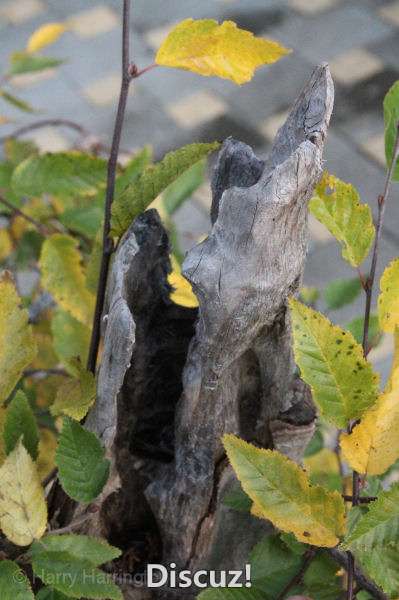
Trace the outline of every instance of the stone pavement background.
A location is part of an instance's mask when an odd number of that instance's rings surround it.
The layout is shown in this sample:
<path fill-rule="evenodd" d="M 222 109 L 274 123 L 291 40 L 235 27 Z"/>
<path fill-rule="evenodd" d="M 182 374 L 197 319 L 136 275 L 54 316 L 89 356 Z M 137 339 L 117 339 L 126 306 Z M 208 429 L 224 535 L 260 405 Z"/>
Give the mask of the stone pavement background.
<path fill-rule="evenodd" d="M 229 82 L 169 69 L 155 69 L 132 85 L 122 145 L 133 150 L 145 144 L 153 145 L 157 158 L 170 149 L 192 141 L 211 141 L 232 135 L 254 146 L 260 155 L 267 153 L 270 144 L 289 107 L 316 64 L 329 61 L 336 85 L 336 103 L 325 156 L 328 169 L 343 179 L 357 185 L 364 200 L 375 207 L 377 194 L 382 190 L 384 175 L 382 100 L 390 85 L 399 78 L 399 0 L 134 0 L 132 11 L 132 59 L 141 67 L 152 64 L 155 50 L 173 24 L 187 17 L 229 19 L 259 35 L 272 37 L 293 49 L 293 53 L 276 64 L 259 70 L 251 83 L 240 88 Z M 42 111 L 41 117 L 60 117 L 74 119 L 108 143 L 112 130 L 120 77 L 120 24 L 121 0 L 0 0 L 0 65 L 6 66 L 8 54 L 23 47 L 30 34 L 43 22 L 69 19 L 72 27 L 48 53 L 52 55 L 67 58 L 68 62 L 56 71 L 14 78 L 15 91 Z M 310 220 L 311 242 L 304 283 L 322 288 L 332 279 L 353 276 L 353 272 L 340 257 L 338 246 L 322 226 Z M 205 186 L 177 212 L 176 219 L 183 247 L 187 248 L 209 230 L 209 187 Z M 399 187 L 395 184 L 386 215 L 386 227 L 380 260 L 380 269 L 399 253 Z M 66 130 L 48 128 L 30 135 L 45 151 L 67 149 L 73 142 L 73 134 Z M 392 343 L 387 335 L 380 347 L 373 352 L 373 359 L 386 375 Z M 363 312 L 363 297 L 356 304 L 331 315 L 332 319 L 342 324 Z M 22 123 L 32 121 L 4 105 L 0 111 Z M 2 125 L 1 135 L 14 127 Z"/>

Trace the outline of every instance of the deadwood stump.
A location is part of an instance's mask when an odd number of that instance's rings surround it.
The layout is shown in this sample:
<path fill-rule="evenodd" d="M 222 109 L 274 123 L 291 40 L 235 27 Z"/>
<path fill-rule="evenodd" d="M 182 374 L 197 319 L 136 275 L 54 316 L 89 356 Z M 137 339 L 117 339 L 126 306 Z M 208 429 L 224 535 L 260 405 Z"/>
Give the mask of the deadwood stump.
<path fill-rule="evenodd" d="M 333 104 L 333 85 L 327 64 L 316 68 L 277 135 L 270 154 L 264 161 L 256 157 L 249 145 L 227 138 L 220 151 L 212 179 L 211 235 L 187 253 L 182 269 L 199 299 L 199 310 L 172 304 L 167 276 L 171 269 L 168 238 L 156 210 L 148 210 L 135 219 L 118 246 L 109 282 L 104 331 L 104 348 L 98 378 L 98 399 L 85 424 L 99 435 L 112 462 L 112 475 L 99 501 L 102 509 L 86 522 L 84 532 L 106 537 L 125 551 L 120 570 L 132 572 L 143 570 L 146 562 L 175 563 L 180 568 L 242 569 L 251 548 L 272 527 L 252 516 L 229 509 L 223 503 L 223 496 L 238 484 L 221 445 L 221 435 L 230 431 L 257 445 L 277 449 L 299 462 L 314 431 L 315 413 L 308 389 L 299 378 L 293 359 L 286 299 L 299 290 L 307 248 L 307 204 L 322 173 L 322 152 Z M 172 598 L 198 594 L 198 590 L 148 590 L 125 586 L 125 598 Z"/>

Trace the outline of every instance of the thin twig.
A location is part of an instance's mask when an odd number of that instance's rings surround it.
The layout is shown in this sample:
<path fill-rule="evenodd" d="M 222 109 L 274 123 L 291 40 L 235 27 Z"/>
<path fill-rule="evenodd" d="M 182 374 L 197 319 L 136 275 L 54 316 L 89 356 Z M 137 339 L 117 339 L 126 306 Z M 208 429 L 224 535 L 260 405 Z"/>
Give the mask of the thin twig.
<path fill-rule="evenodd" d="M 301 583 L 306 572 L 316 555 L 317 549 L 312 547 L 307 551 L 305 552 L 302 563 L 298 571 L 287 584 L 282 591 L 275 600 L 284 600 L 287 594 L 292 588 Z"/>
<path fill-rule="evenodd" d="M 136 78 L 142 75 L 159 66 L 155 63 L 153 63 L 146 67 L 139 70 L 135 65 L 132 65 L 131 74 L 133 78 Z"/>
<path fill-rule="evenodd" d="M 376 270 L 386 204 L 391 186 L 393 173 L 399 156 L 399 127 L 397 123 L 396 128 L 396 135 L 391 162 L 387 171 L 383 192 L 378 198 L 378 212 L 375 237 L 372 255 L 371 265 L 369 274 L 365 282 L 361 279 L 366 296 L 364 324 L 362 345 L 364 356 L 367 357 L 369 350 L 369 329 L 373 290 L 375 282 Z M 348 575 L 347 600 L 354 600 L 353 589 L 355 567 L 355 563 L 353 555 L 347 551 L 348 567 Z M 360 478 L 357 472 L 353 470 L 352 485 L 352 506 L 356 506 L 361 503 L 360 496 Z M 348 428 L 349 435 L 358 421 L 353 421 Z"/>
<path fill-rule="evenodd" d="M 381 239 L 386 203 L 388 198 L 394 171 L 399 155 L 399 128 L 397 124 L 396 135 L 391 163 L 387 172 L 385 182 L 383 193 L 378 198 L 378 213 L 375 237 L 370 271 L 366 286 L 366 301 L 364 327 L 363 340 L 363 347 L 366 357 L 368 353 L 368 342 L 370 317 L 373 289 L 375 281 L 376 269 L 378 257 L 379 247 Z"/>
<path fill-rule="evenodd" d="M 77 123 L 73 121 L 65 119 L 58 118 L 54 119 L 48 119 L 40 120 L 30 124 L 23 126 L 8 134 L 0 137 L 0 143 L 2 143 L 8 139 L 13 138 L 17 138 L 31 131 L 45 127 L 49 126 L 58 127 L 66 127 L 72 129 L 76 131 L 82 136 L 88 136 L 88 131 L 84 127 Z"/>
<path fill-rule="evenodd" d="M 368 504 L 377 500 L 377 496 L 360 496 L 358 499 L 358 503 L 361 504 Z M 344 501 L 348 502 L 352 502 L 353 498 L 351 495 L 343 495 L 343 497 Z"/>
<path fill-rule="evenodd" d="M 110 237 L 111 209 L 114 195 L 116 171 L 122 130 L 129 88 L 132 77 L 130 70 L 130 45 L 129 34 L 130 12 L 130 0 L 123 0 L 122 65 L 122 81 L 112 143 L 108 164 L 103 233 L 103 248 L 97 292 L 92 332 L 87 364 L 87 369 L 95 374 L 101 327 L 101 318 L 103 310 L 110 260 L 113 250 L 113 242 Z"/>
<path fill-rule="evenodd" d="M 89 511 L 89 512 L 74 521 L 73 521 L 68 525 L 64 527 L 58 529 L 50 530 L 47 533 L 51 535 L 59 535 L 67 533 L 70 533 L 82 525 L 89 519 L 90 519 L 92 515 L 92 511 Z"/>
<path fill-rule="evenodd" d="M 4 197 L 0 196 L 0 203 L 7 207 L 9 209 L 15 214 L 21 217 L 27 221 L 31 224 L 37 229 L 39 233 L 45 237 L 51 234 L 49 229 L 44 225 L 34 219 L 15 206 L 11 203 L 7 201 Z"/>
<path fill-rule="evenodd" d="M 37 376 L 47 377 L 53 375 L 57 375 L 64 376 L 68 377 L 70 375 L 64 369 L 56 368 L 51 368 L 47 369 L 30 369 L 26 370 L 22 373 L 24 378 L 28 377 Z"/>
<path fill-rule="evenodd" d="M 371 594 L 375 600 L 388 600 L 388 596 L 372 581 L 367 577 L 359 567 L 355 564 L 353 574 L 354 581 L 364 590 L 365 590 Z M 330 548 L 325 550 L 335 561 L 348 571 L 348 558 L 346 553 L 336 548 Z"/>

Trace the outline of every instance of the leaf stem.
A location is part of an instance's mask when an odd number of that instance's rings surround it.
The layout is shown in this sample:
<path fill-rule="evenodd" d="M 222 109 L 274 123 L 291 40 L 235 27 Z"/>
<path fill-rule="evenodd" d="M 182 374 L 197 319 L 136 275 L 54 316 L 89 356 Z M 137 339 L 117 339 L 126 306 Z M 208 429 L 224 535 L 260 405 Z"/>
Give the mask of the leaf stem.
<path fill-rule="evenodd" d="M 371 265 L 369 274 L 363 285 L 366 296 L 364 324 L 362 345 L 364 356 L 367 357 L 369 350 L 369 327 L 374 284 L 375 280 L 379 249 L 381 240 L 386 204 L 390 190 L 394 171 L 399 155 L 399 125 L 397 122 L 396 127 L 396 134 L 391 162 L 387 171 L 385 181 L 383 192 L 378 198 L 378 213 Z M 348 564 L 348 573 L 347 600 L 353 600 L 353 588 L 355 567 L 355 563 L 353 555 L 348 550 L 347 554 Z M 360 478 L 357 472 L 353 470 L 352 483 L 352 506 L 356 506 L 360 504 Z M 351 422 L 348 428 L 348 433 L 351 433 L 357 422 Z"/>
<path fill-rule="evenodd" d="M 301 566 L 299 570 L 292 578 L 287 584 L 282 591 L 275 600 L 284 600 L 291 589 L 302 582 L 304 576 L 311 563 L 316 555 L 317 550 L 315 547 L 311 547 L 303 554 L 303 560 Z"/>
<path fill-rule="evenodd" d="M 109 237 L 111 221 L 111 208 L 114 196 L 116 172 L 120 143 L 129 88 L 132 77 L 129 54 L 130 54 L 129 28 L 130 16 L 130 0 L 123 0 L 123 22 L 122 45 L 122 80 L 117 112 L 110 154 L 108 163 L 106 195 L 104 215 L 103 238 L 103 245 L 101 262 L 92 332 L 87 364 L 87 369 L 94 374 L 96 369 L 98 350 L 101 332 L 101 320 L 104 304 L 108 274 L 111 256 L 114 248 L 112 239 Z"/>
<path fill-rule="evenodd" d="M 45 226 L 28 215 L 8 201 L 4 197 L 0 196 L 0 204 L 2 204 L 12 211 L 15 214 L 21 217 L 27 221 L 34 226 L 43 237 L 50 235 L 50 230 Z"/>

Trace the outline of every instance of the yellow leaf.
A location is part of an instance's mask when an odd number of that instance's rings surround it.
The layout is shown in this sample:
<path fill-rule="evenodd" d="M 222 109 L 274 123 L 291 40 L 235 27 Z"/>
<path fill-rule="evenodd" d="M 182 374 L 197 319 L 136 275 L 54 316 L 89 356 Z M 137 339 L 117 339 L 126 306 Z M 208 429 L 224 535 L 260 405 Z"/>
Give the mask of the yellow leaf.
<path fill-rule="evenodd" d="M 173 67 L 189 70 L 205 76 L 216 76 L 228 79 L 238 84 L 242 84 L 251 80 L 257 67 L 266 64 L 274 63 L 290 51 L 278 43 L 268 39 L 256 38 L 251 32 L 237 28 L 236 24 L 231 21 L 225 21 L 220 25 L 214 20 L 208 19 L 200 20 L 186 19 L 175 27 L 169 34 L 159 49 L 155 60 L 158 65 Z"/>
<path fill-rule="evenodd" d="M 20 440 L 16 447 L 8 456 L 0 469 L 0 527 L 10 541 L 20 546 L 27 546 L 44 534 L 47 522 L 47 508 L 42 487 L 36 466 Z"/>
<path fill-rule="evenodd" d="M 47 428 L 43 428 L 40 432 L 39 453 L 37 461 L 37 467 L 40 479 L 42 480 L 52 471 L 55 466 L 55 456 L 57 445 L 57 439 L 53 432 Z"/>
<path fill-rule="evenodd" d="M 36 348 L 31 328 L 28 324 L 28 312 L 20 307 L 20 300 L 9 272 L 4 272 L 0 278 L 0 395 L 0 404 L 9 396 L 19 379 L 24 369 L 29 365 L 36 355 Z"/>
<path fill-rule="evenodd" d="M 335 452 L 327 448 L 324 448 L 315 454 L 309 457 L 305 458 L 304 463 L 305 469 L 311 474 L 330 473 L 335 474 L 339 473 L 339 465 L 338 458 Z"/>
<path fill-rule="evenodd" d="M 55 22 L 45 24 L 38 28 L 30 37 L 28 41 L 27 48 L 27 52 L 34 53 L 51 44 L 57 41 L 62 34 L 66 31 L 66 27 L 64 24 Z"/>
<path fill-rule="evenodd" d="M 174 256 L 171 257 L 172 268 L 172 272 L 169 274 L 168 279 L 169 284 L 175 289 L 170 295 L 171 300 L 175 303 L 185 307 L 194 308 L 198 307 L 198 301 L 189 282 L 182 276 L 180 266 Z"/>
<path fill-rule="evenodd" d="M 295 463 L 277 451 L 260 449 L 232 435 L 225 435 L 223 441 L 229 460 L 241 483 L 244 490 L 254 503 L 253 510 L 255 514 L 269 520 L 282 531 L 293 533 L 299 541 L 322 547 L 334 547 L 339 541 L 339 536 L 343 535 L 345 530 L 345 506 L 340 494 L 336 492 L 329 492 L 320 486 L 311 486 L 305 472 Z"/>
<path fill-rule="evenodd" d="M 360 473 L 370 475 L 378 475 L 384 473 L 399 457 L 399 375 L 399 368 L 397 368 L 392 376 L 391 387 L 381 394 L 375 405 L 364 414 L 359 425 L 355 426 L 351 434 L 342 434 L 340 442 L 344 458 L 353 469 Z"/>
<path fill-rule="evenodd" d="M 67 415 L 78 421 L 82 420 L 86 415 L 88 411 L 95 401 L 96 393 L 96 385 L 94 375 L 83 368 L 79 360 L 75 360 L 74 365 L 78 372 L 78 378 L 68 379 L 64 378 L 65 380 L 58 389 L 55 401 L 51 408 L 51 413 L 55 416 L 62 415 Z"/>
<path fill-rule="evenodd" d="M 65 383 L 65 376 L 61 375 L 52 375 L 43 379 L 35 380 L 33 386 L 35 390 L 36 394 L 36 403 L 38 407 L 42 408 L 46 408 L 53 404 L 55 400 L 57 392 L 60 386 Z M 32 385 L 33 380 L 32 378 L 28 380 Z"/>
<path fill-rule="evenodd" d="M 398 259 L 393 260 L 384 271 L 380 281 L 380 295 L 378 301 L 378 307 L 380 326 L 383 331 L 388 332 L 393 332 L 397 324 L 399 327 L 399 257 Z"/>
<path fill-rule="evenodd" d="M 373 405 L 378 395 L 378 376 L 374 373 L 370 364 L 365 360 L 361 346 L 357 343 L 352 334 L 333 324 L 322 314 L 292 298 L 289 302 L 293 327 L 294 347 L 295 359 L 300 369 L 303 380 L 311 387 L 313 398 L 325 420 L 341 428 L 345 428 L 350 420 L 360 418 L 367 408 Z"/>
<path fill-rule="evenodd" d="M 81 262 L 81 256 L 77 248 L 77 241 L 68 235 L 55 234 L 46 239 L 43 245 L 39 264 L 42 274 L 42 284 L 45 289 L 50 292 L 61 307 L 72 315 L 77 320 L 87 325 L 91 325 L 95 299 L 93 294 L 86 288 L 84 271 Z"/>
<path fill-rule="evenodd" d="M 0 261 L 2 261 L 8 257 L 12 251 L 12 243 L 10 235 L 7 229 L 3 228 L 1 229 L 0 230 Z"/>
<path fill-rule="evenodd" d="M 394 332 L 394 353 L 392 363 L 390 376 L 385 389 L 386 392 L 391 391 L 392 387 L 392 382 L 394 374 L 396 370 L 399 366 L 399 325 L 396 325 Z"/>
<path fill-rule="evenodd" d="M 309 201 L 309 210 L 330 232 L 342 246 L 342 257 L 355 267 L 361 264 L 368 254 L 374 238 L 375 230 L 370 207 L 366 204 L 361 204 L 359 194 L 353 186 L 342 181 L 336 177 L 325 172 L 321 181 L 316 188 L 314 197 Z"/>

